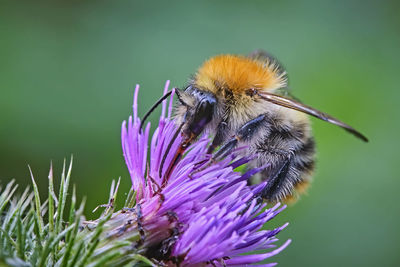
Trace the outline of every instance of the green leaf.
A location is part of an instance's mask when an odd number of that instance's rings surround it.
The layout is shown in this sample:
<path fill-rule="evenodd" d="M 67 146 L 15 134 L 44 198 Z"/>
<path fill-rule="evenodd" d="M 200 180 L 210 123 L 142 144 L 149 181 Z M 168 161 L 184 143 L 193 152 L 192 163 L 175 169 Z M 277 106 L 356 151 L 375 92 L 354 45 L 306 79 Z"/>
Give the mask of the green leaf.
<path fill-rule="evenodd" d="M 8 183 L 2 194 L 0 196 L 0 214 L 1 214 L 11 198 L 18 187 L 18 185 L 13 186 L 15 182 L 14 178 L 12 181 Z"/>
<path fill-rule="evenodd" d="M 129 192 L 125 202 L 125 206 L 123 207 L 128 208 L 133 208 L 135 206 L 136 202 L 136 191 L 133 190 L 133 188 L 132 186 Z"/>
<path fill-rule="evenodd" d="M 72 157 L 67 171 L 65 160 L 61 177 L 61 181 L 57 199 L 54 189 L 53 167 L 51 164 L 48 176 L 48 194 L 47 198 L 40 199 L 38 188 L 31 168 L 29 168 L 32 181 L 32 189 L 26 188 L 20 196 L 14 196 L 18 187 L 13 180 L 0 191 L 0 207 L 4 215 L 0 217 L 0 267 L 2 263 L 12 266 L 51 266 L 68 267 L 101 266 L 105 265 L 120 266 L 131 265 L 140 262 L 153 266 L 152 262 L 144 257 L 137 254 L 137 249 L 132 246 L 132 242 L 140 238 L 139 234 L 133 229 L 118 239 L 110 238 L 109 231 L 124 221 L 119 219 L 110 224 L 106 224 L 114 215 L 115 205 L 120 183 L 120 177 L 117 182 L 113 181 L 110 190 L 109 202 L 105 205 L 99 205 L 106 208 L 96 221 L 84 221 L 83 213 L 85 201 L 83 199 L 77 211 L 76 187 L 73 185 L 72 194 L 68 193 L 72 167 Z M 131 208 L 135 207 L 136 193 L 131 189 L 127 195 L 124 207 Z M 67 214 L 66 207 L 67 201 L 71 203 L 68 215 L 68 222 L 64 223 L 63 218 Z M 43 215 L 47 215 L 45 220 Z"/>
<path fill-rule="evenodd" d="M 22 222 L 20 209 L 17 216 L 17 245 L 18 243 L 17 249 L 17 253 L 18 257 L 24 260 L 26 259 L 25 254 L 25 238 L 26 238 L 25 234 L 25 230 L 23 227 Z"/>
<path fill-rule="evenodd" d="M 76 265 L 79 267 L 83 267 L 92 255 L 95 249 L 99 243 L 99 238 L 104 229 L 103 227 L 105 223 L 109 220 L 112 214 L 110 214 L 105 217 L 101 219 L 97 225 L 95 230 L 93 234 L 92 234 L 86 251 L 82 258 L 82 260 Z"/>
<path fill-rule="evenodd" d="M 59 200 L 57 212 L 56 223 L 56 233 L 59 233 L 61 230 L 61 226 L 63 219 L 63 215 L 65 207 L 67 196 L 72 167 L 73 159 L 72 155 L 71 158 L 67 174 L 66 176 L 65 173 L 66 161 L 64 160 L 62 175 L 59 194 Z"/>
<path fill-rule="evenodd" d="M 54 230 L 54 202 L 53 195 L 55 195 L 54 192 L 53 173 L 53 167 L 51 163 L 50 168 L 50 169 L 48 177 L 49 182 L 48 193 L 49 194 L 48 199 L 48 205 L 49 209 L 48 212 L 49 228 L 49 232 L 51 232 L 51 234 Z"/>
<path fill-rule="evenodd" d="M 75 250 L 75 255 L 71 262 L 68 266 L 75 267 L 77 262 L 78 262 L 79 257 L 82 256 L 81 254 L 85 246 L 85 242 L 82 240 L 79 244 L 79 245 L 76 251 Z"/>
<path fill-rule="evenodd" d="M 65 251 L 63 254 L 62 258 L 61 267 L 65 267 L 68 266 L 68 261 L 71 254 L 72 249 L 75 243 L 76 237 L 78 233 L 79 227 L 80 227 L 81 217 L 83 213 L 84 207 L 84 201 L 82 201 L 81 205 L 77 212 L 76 213 L 74 227 L 73 231 L 72 231 L 70 236 L 67 240 L 67 246 Z M 74 190 L 73 197 L 75 193 L 75 191 Z"/>
<path fill-rule="evenodd" d="M 144 263 L 150 265 L 148 266 L 157 267 L 157 265 L 152 262 L 152 261 L 145 257 L 139 254 L 134 254 L 130 256 L 132 257 L 131 258 Z"/>
<path fill-rule="evenodd" d="M 0 230 L 2 233 L 7 239 L 10 243 L 16 250 L 18 249 L 18 245 L 10 236 L 4 229 L 0 228 Z"/>
<path fill-rule="evenodd" d="M 41 209 L 40 198 L 38 188 L 34 179 L 34 177 L 31 169 L 30 166 L 28 166 L 31 176 L 35 199 L 35 204 L 37 216 L 39 221 L 38 220 L 39 225 L 38 225 L 40 234 L 43 230 L 43 219 L 41 215 Z"/>
<path fill-rule="evenodd" d="M 88 264 L 88 267 L 96 267 L 103 266 L 110 261 L 121 255 L 121 252 L 116 251 L 116 252 L 109 253 L 105 255 L 99 259 L 90 264 Z"/>

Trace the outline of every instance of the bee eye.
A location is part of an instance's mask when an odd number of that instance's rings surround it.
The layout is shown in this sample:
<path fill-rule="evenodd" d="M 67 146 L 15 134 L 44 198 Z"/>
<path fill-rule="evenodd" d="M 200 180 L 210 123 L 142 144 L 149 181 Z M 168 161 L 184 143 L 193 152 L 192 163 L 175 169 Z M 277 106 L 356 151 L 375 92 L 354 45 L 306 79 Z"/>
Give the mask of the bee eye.
<path fill-rule="evenodd" d="M 247 89 L 245 92 L 245 94 L 249 96 L 253 96 L 257 94 L 257 90 L 254 88 L 249 88 L 251 89 Z"/>
<path fill-rule="evenodd" d="M 216 103 L 214 99 L 203 99 L 197 106 L 193 114 L 193 116 L 189 125 L 189 130 L 194 134 L 197 136 L 212 119 L 214 111 L 214 108 Z"/>

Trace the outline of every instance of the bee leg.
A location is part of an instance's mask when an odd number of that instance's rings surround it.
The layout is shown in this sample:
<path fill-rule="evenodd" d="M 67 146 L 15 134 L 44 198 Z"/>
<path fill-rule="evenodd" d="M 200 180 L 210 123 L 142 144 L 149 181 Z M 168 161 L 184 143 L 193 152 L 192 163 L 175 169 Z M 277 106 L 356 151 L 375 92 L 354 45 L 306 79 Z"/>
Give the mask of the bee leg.
<path fill-rule="evenodd" d="M 212 158 L 213 160 L 217 160 L 222 158 L 229 154 L 237 145 L 239 141 L 246 141 L 252 138 L 253 136 L 260 127 L 266 116 L 265 114 L 262 114 L 246 123 L 239 129 L 234 137 L 223 145 L 215 154 Z"/>
<path fill-rule="evenodd" d="M 262 192 L 262 197 L 268 201 L 273 202 L 279 201 L 282 197 L 280 196 L 285 195 L 287 195 L 286 189 L 285 184 L 284 186 L 287 177 L 290 165 L 290 157 L 287 157 L 275 170 L 267 181 L 268 181 L 266 186 L 265 187 Z"/>
<path fill-rule="evenodd" d="M 226 156 L 234 149 L 235 149 L 239 141 L 246 141 L 250 139 L 256 132 L 260 127 L 266 116 L 264 113 L 246 123 L 237 131 L 236 135 L 226 142 L 212 157 L 209 161 L 209 163 L 207 163 L 200 168 L 197 169 L 190 174 L 192 175 L 203 170 L 209 166 L 214 162 L 218 161 Z M 221 141 L 215 140 L 216 143 Z M 227 125 L 219 127 L 220 128 L 224 127 Z M 223 135 L 222 131 L 220 135 Z M 223 131 L 223 129 L 220 130 Z"/>
<path fill-rule="evenodd" d="M 218 124 L 215 136 L 211 144 L 208 148 L 206 153 L 209 154 L 211 154 L 215 149 L 217 147 L 222 144 L 223 141 L 225 137 L 225 133 L 227 128 L 227 124 L 226 121 L 222 121 Z M 208 161 L 209 161 L 209 158 L 207 158 L 195 164 L 193 169 L 196 170 L 202 165 Z M 189 177 L 192 178 L 192 176 L 190 176 L 198 171 L 194 171 L 196 172 L 189 174 Z"/>
<path fill-rule="evenodd" d="M 226 142 L 212 157 L 206 164 L 201 167 L 194 170 L 189 176 L 192 177 L 196 173 L 201 171 L 205 169 L 213 163 L 223 158 L 229 154 L 237 145 L 239 141 L 246 141 L 250 139 L 260 127 L 262 123 L 266 116 L 264 113 L 246 123 L 237 131 L 236 135 Z"/>
<path fill-rule="evenodd" d="M 212 142 L 207 151 L 207 154 L 211 154 L 215 149 L 217 147 L 222 144 L 223 140 L 224 140 L 225 134 L 227 128 L 227 124 L 226 121 L 222 121 L 218 124 L 215 136 Z"/>

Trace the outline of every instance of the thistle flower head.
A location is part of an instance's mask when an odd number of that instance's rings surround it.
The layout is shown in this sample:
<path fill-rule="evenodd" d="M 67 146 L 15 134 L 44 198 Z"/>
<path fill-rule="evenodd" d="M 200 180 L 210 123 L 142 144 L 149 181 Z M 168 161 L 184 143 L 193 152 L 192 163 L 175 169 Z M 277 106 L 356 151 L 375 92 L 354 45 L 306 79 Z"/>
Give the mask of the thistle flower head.
<path fill-rule="evenodd" d="M 180 134 L 173 140 L 177 128 L 172 117 L 173 92 L 170 100 L 162 102 L 162 112 L 158 125 L 150 141 L 150 123 L 141 131 L 137 108 L 139 88 L 137 85 L 134 94 L 133 115 L 122 126 L 122 144 L 124 157 L 132 180 L 132 185 L 136 194 L 137 206 L 136 215 L 137 224 L 141 229 L 142 235 L 140 245 L 143 249 L 145 255 L 167 264 L 178 264 L 182 266 L 223 265 L 242 266 L 248 264 L 257 263 L 278 253 L 289 244 L 290 239 L 279 248 L 265 253 L 261 252 L 253 255 L 243 255 L 244 253 L 274 248 L 276 240 L 275 235 L 281 231 L 287 224 L 273 230 L 260 230 L 264 224 L 286 207 L 278 205 L 264 210 L 265 206 L 257 196 L 266 184 L 264 183 L 254 186 L 247 186 L 247 179 L 263 168 L 250 169 L 244 175 L 233 170 L 252 159 L 240 157 L 234 153 L 223 160 L 206 165 L 206 152 L 210 139 L 205 134 L 190 146 L 185 154 L 167 178 L 165 174 L 182 140 Z M 164 93 L 168 91 L 169 81 L 165 84 Z M 202 171 L 192 172 L 198 167 Z M 164 154 L 166 159 L 162 165 Z"/>
<path fill-rule="evenodd" d="M 124 209 L 114 212 L 119 183 L 112 182 L 109 203 L 98 206 L 106 208 L 97 220 L 87 221 L 83 214 L 84 206 L 83 202 L 78 209 L 74 188 L 72 194 L 68 193 L 72 164 L 72 159 L 68 170 L 64 164 L 59 191 L 57 197 L 54 188 L 52 167 L 49 173 L 49 187 L 47 199 L 42 203 L 38 188 L 31 172 L 33 189 L 32 193 L 27 189 L 18 197 L 14 195 L 18 186 L 11 182 L 0 191 L 0 262 L 12 266 L 133 266 L 145 264 L 152 266 L 243 266 L 260 262 L 282 251 L 290 243 L 290 239 L 279 247 L 275 248 L 276 236 L 287 224 L 272 230 L 262 230 L 265 223 L 275 217 L 285 206 L 276 205 L 267 209 L 258 196 L 266 183 L 248 187 L 247 181 L 252 175 L 260 171 L 262 167 L 249 170 L 243 174 L 234 170 L 252 159 L 248 157 L 238 157 L 237 151 L 217 162 L 211 162 L 206 154 L 209 138 L 204 135 L 186 149 L 184 156 L 178 162 L 174 159 L 177 151 L 181 148 L 182 139 L 171 115 L 172 111 L 172 95 L 169 103 L 164 102 L 159 124 L 150 140 L 150 124 L 146 125 L 145 130 L 141 132 L 137 109 L 139 86 L 135 91 L 133 117 L 122 124 L 122 143 L 124 155 L 132 181 L 132 188 L 127 197 Z M 69 213 L 66 209 L 66 202 L 70 203 Z M 169 168 L 173 160 L 175 168 Z M 167 92 L 169 83 L 164 87 Z M 247 252 L 256 252 L 251 256 Z"/>

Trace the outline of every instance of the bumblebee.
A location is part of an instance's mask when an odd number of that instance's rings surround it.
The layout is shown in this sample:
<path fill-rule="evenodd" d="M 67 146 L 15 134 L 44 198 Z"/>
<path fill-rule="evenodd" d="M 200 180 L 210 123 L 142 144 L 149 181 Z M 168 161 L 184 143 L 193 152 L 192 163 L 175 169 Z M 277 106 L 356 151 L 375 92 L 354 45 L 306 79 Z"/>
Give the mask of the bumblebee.
<path fill-rule="evenodd" d="M 315 165 L 315 144 L 307 114 L 339 126 L 364 141 L 369 141 L 366 137 L 350 126 L 329 115 L 304 104 L 289 94 L 286 71 L 276 59 L 264 51 L 256 51 L 247 56 L 231 55 L 221 55 L 213 57 L 203 63 L 197 71 L 184 90 L 176 90 L 179 101 L 176 111 L 176 121 L 183 140 L 175 156 L 174 160 L 165 173 L 169 175 L 187 147 L 204 131 L 214 137 L 208 149 L 212 161 L 218 160 L 226 156 L 239 146 L 245 146 L 241 153 L 245 155 L 255 155 L 255 159 L 248 164 L 250 168 L 264 168 L 249 182 L 256 183 L 267 180 L 266 186 L 261 194 L 262 198 L 270 202 L 284 201 L 296 199 L 309 186 Z M 158 103 L 170 95 L 169 91 Z"/>

